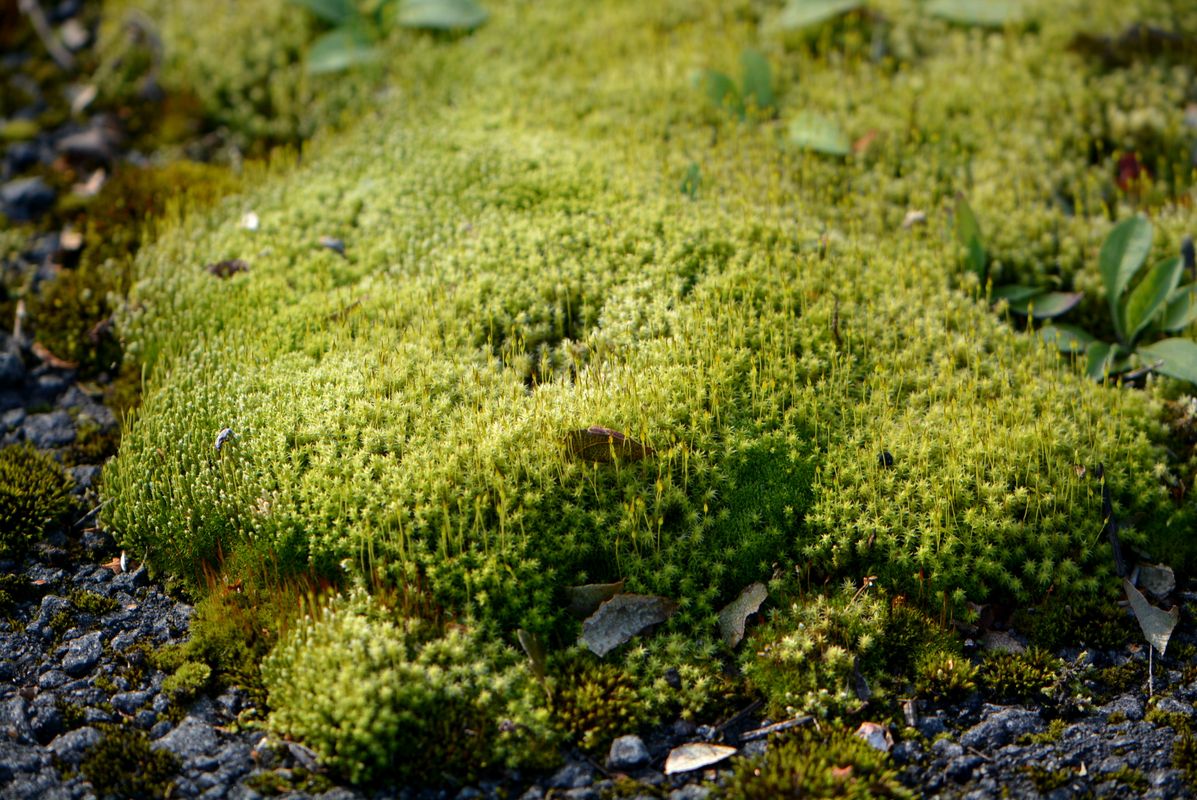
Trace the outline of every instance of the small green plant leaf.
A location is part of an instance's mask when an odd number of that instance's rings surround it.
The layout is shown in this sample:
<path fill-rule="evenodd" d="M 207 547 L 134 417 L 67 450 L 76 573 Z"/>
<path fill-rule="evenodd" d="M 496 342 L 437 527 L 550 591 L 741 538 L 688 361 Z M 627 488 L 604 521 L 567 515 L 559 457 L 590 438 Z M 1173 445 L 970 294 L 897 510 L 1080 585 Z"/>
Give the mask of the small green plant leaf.
<path fill-rule="evenodd" d="M 1175 607 L 1167 612 L 1152 605 L 1130 581 L 1124 578 L 1123 585 L 1132 609 L 1148 642 L 1163 656 L 1164 655 L 1172 633 L 1179 619 L 1179 608 Z"/>
<path fill-rule="evenodd" d="M 767 587 L 762 582 L 755 582 L 744 589 L 737 598 L 730 603 L 719 612 L 719 626 L 724 643 L 734 649 L 744 637 L 745 624 L 748 617 L 756 613 L 768 595 Z"/>
<path fill-rule="evenodd" d="M 582 625 L 581 643 L 601 658 L 647 628 L 665 621 L 677 610 L 677 603 L 664 597 L 635 594 L 618 594 L 602 604 Z"/>
<path fill-rule="evenodd" d="M 1022 4 L 1016 0 L 933 0 L 926 7 L 927 13 L 950 22 L 962 25 L 989 27 L 1001 27 L 1009 23 L 1020 21 L 1023 11 Z"/>
<path fill-rule="evenodd" d="M 1197 320 L 1197 283 L 1190 283 L 1175 290 L 1169 299 L 1160 326 L 1162 330 L 1170 332 L 1182 330 Z"/>
<path fill-rule="evenodd" d="M 851 141 L 836 124 L 827 118 L 813 112 L 802 112 L 791 121 L 789 129 L 789 142 L 800 148 L 827 155 L 846 156 L 851 150 Z"/>
<path fill-rule="evenodd" d="M 323 34 L 314 41 L 308 53 L 306 65 L 307 71 L 312 74 L 323 74 L 344 70 L 350 67 L 377 61 L 382 53 L 375 48 L 357 31 L 346 28 L 338 28 Z"/>
<path fill-rule="evenodd" d="M 687 169 L 680 185 L 680 189 L 682 193 L 692 200 L 696 199 L 698 191 L 701 185 L 701 169 L 697 162 L 692 162 Z"/>
<path fill-rule="evenodd" d="M 1117 372 L 1114 368 L 1117 359 L 1121 353 L 1121 348 L 1116 344 L 1098 341 L 1092 341 L 1086 349 L 1087 359 L 1086 375 L 1093 380 L 1103 380 L 1110 374 Z"/>
<path fill-rule="evenodd" d="M 1137 352 L 1143 357 L 1152 361 L 1163 361 L 1154 369 L 1159 373 L 1197 385 L 1197 342 L 1186 338 L 1169 338 L 1140 347 Z"/>
<path fill-rule="evenodd" d="M 734 114 L 742 118 L 745 114 L 744 103 L 739 90 L 732 79 L 724 73 L 713 70 L 704 70 L 702 74 L 701 83 L 709 102 L 722 111 Z"/>
<path fill-rule="evenodd" d="M 1051 319 L 1063 315 L 1075 308 L 1084 296 L 1082 292 L 1044 292 L 1025 299 L 1013 300 L 1009 302 L 1010 309 L 1018 314 L 1040 320 Z"/>
<path fill-rule="evenodd" d="M 1140 215 L 1122 221 L 1113 228 L 1103 244 L 1099 256 L 1099 267 L 1107 293 L 1107 299 L 1116 333 L 1120 339 L 1125 341 L 1125 328 L 1120 307 L 1122 296 L 1126 288 L 1145 262 L 1150 250 L 1153 233 L 1151 223 L 1144 217 Z"/>
<path fill-rule="evenodd" d="M 987 275 L 987 256 L 982 241 L 981 229 L 974 213 L 962 194 L 957 197 L 954 219 L 954 230 L 957 241 L 966 248 L 966 268 L 978 277 L 979 281 L 984 285 Z"/>
<path fill-rule="evenodd" d="M 742 90 L 742 97 L 745 102 L 751 101 L 758 111 L 768 111 L 773 109 L 775 105 L 775 96 L 773 91 L 771 70 L 768 61 L 762 53 L 754 49 L 745 49 L 741 55 L 741 62 L 743 71 Z"/>
<path fill-rule="evenodd" d="M 489 13 L 473 0 L 401 0 L 396 19 L 397 23 L 403 27 L 432 30 L 472 30 L 484 24 L 489 17 Z"/>
<path fill-rule="evenodd" d="M 777 19 L 776 26 L 782 30 L 797 30 L 819 24 L 846 13 L 864 7 L 864 0 L 790 0 Z"/>
<path fill-rule="evenodd" d="M 335 26 L 339 26 L 360 15 L 352 0 L 291 0 L 292 3 L 305 8 L 318 18 Z"/>
<path fill-rule="evenodd" d="M 1024 303 L 1029 300 L 1043 294 L 1047 291 L 1041 287 L 1034 287 L 1016 284 L 1009 284 L 993 288 L 991 295 L 991 301 L 1006 300 L 1009 304 L 1018 303 Z"/>
<path fill-rule="evenodd" d="M 1077 354 L 1085 352 L 1090 345 L 1096 342 L 1094 337 L 1082 329 L 1072 326 L 1059 324 L 1045 326 L 1038 331 L 1038 335 L 1046 342 L 1055 344 L 1061 352 L 1069 354 Z"/>
<path fill-rule="evenodd" d="M 1132 290 L 1127 299 L 1124 314 L 1124 320 L 1129 341 L 1133 342 L 1162 310 L 1179 283 L 1182 270 L 1182 259 L 1178 256 L 1161 262 L 1151 269 L 1140 283 Z"/>

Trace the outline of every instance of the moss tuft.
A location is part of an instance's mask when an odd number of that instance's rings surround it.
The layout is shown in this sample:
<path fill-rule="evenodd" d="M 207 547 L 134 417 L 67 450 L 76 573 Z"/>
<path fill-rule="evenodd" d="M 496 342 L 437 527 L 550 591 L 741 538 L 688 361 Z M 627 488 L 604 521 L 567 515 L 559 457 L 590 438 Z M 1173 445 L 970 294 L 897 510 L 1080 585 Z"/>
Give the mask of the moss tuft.
<path fill-rule="evenodd" d="M 639 706 L 636 687 L 627 673 L 615 665 L 602 663 L 588 653 L 575 653 L 558 669 L 553 681 L 552 708 L 554 724 L 569 735 L 582 749 L 592 753 L 604 750 L 616 736 L 636 732 Z"/>
<path fill-rule="evenodd" d="M 914 795 L 900 783 L 887 755 L 872 748 L 859 738 L 844 730 L 818 733 L 808 732 L 771 746 L 762 758 L 736 760 L 733 775 L 720 796 L 728 800 L 770 800 L 774 798 L 843 798 L 853 800 L 866 800 L 870 798 L 908 798 Z"/>
<path fill-rule="evenodd" d="M 989 651 L 983 657 L 978 672 L 979 680 L 984 687 L 998 696 L 1008 700 L 1041 698 L 1043 693 L 1055 684 L 1061 667 L 1061 662 L 1047 651 L 1036 647 L 1031 647 L 1023 652 Z"/>
<path fill-rule="evenodd" d="M 929 653 L 922 658 L 915 667 L 915 689 L 918 694 L 937 702 L 947 702 L 961 699 L 976 689 L 978 670 L 966 657 L 958 653 L 938 651 Z"/>
<path fill-rule="evenodd" d="M 164 680 L 162 687 L 163 691 L 168 693 L 174 702 L 180 704 L 186 704 L 193 700 L 208 687 L 212 676 L 212 669 L 205 663 L 194 661 L 188 661 L 180 665 L 176 671 Z"/>
<path fill-rule="evenodd" d="M 14 445 L 0 449 L 0 557 L 14 557 L 23 553 L 28 546 L 52 526 L 61 522 L 75 505 L 71 495 L 73 483 L 55 462 L 40 453 L 30 445 Z"/>
<path fill-rule="evenodd" d="M 69 594 L 68 599 L 72 606 L 80 612 L 96 617 L 100 617 L 119 608 L 119 602 L 113 598 L 107 597 L 98 593 L 84 590 L 75 590 Z"/>
<path fill-rule="evenodd" d="M 454 627 L 439 636 L 415 619 L 392 620 L 387 610 L 367 595 L 357 593 L 333 600 L 318 616 L 308 616 L 286 635 L 263 663 L 262 674 L 270 697 L 272 727 L 313 747 L 330 768 L 357 784 L 386 779 L 423 781 L 464 780 L 501 765 L 535 764 L 553 756 L 545 745 L 551 739 L 542 689 L 512 651 L 484 642 L 464 628 Z"/>
<path fill-rule="evenodd" d="M 151 749 L 149 738 L 145 732 L 124 726 L 100 726 L 103 736 L 98 743 L 89 750 L 80 765 L 80 770 L 91 784 L 97 796 L 103 800 L 110 798 L 145 800 L 163 800 L 171 796 L 175 790 L 173 780 L 182 766 L 178 758 L 168 751 Z"/>

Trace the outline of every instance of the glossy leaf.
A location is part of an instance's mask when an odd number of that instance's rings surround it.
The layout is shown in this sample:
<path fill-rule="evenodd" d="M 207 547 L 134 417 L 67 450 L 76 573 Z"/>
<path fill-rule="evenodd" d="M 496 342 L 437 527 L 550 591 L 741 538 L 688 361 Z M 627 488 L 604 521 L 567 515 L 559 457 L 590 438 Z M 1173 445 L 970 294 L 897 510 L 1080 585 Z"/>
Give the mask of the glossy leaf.
<path fill-rule="evenodd" d="M 1197 342 L 1186 338 L 1169 338 L 1139 348 L 1138 352 L 1144 357 L 1163 362 L 1155 368 L 1157 372 L 1197 385 Z"/>
<path fill-rule="evenodd" d="M 1178 284 L 1181 276 L 1182 262 L 1179 256 L 1161 262 L 1151 269 L 1144 278 L 1129 294 L 1124 311 L 1124 321 L 1129 342 L 1133 342 L 1162 310 Z"/>
<path fill-rule="evenodd" d="M 630 461 L 640 460 L 653 453 L 652 449 L 621 433 L 601 426 L 592 426 L 588 428 L 571 432 L 566 440 L 567 448 L 571 455 L 582 460 L 599 463 L 610 463 L 618 458 Z"/>
<path fill-rule="evenodd" d="M 864 7 L 864 0 L 790 0 L 777 20 L 776 26 L 783 30 L 797 30 L 819 24 L 851 11 Z"/>
<path fill-rule="evenodd" d="M 1082 329 L 1068 325 L 1059 324 L 1045 326 L 1039 330 L 1038 334 L 1046 342 L 1056 345 L 1061 352 L 1071 354 L 1077 354 L 1085 352 L 1090 345 L 1096 342 L 1095 338 Z"/>
<path fill-rule="evenodd" d="M 473 0 L 401 0 L 396 19 L 397 23 L 403 27 L 434 30 L 472 30 L 482 25 L 489 18 L 489 13 Z"/>
<path fill-rule="evenodd" d="M 721 110 L 743 117 L 745 112 L 743 100 L 737 87 L 732 79 L 724 73 L 713 70 L 704 70 L 702 77 L 702 83 L 703 89 L 710 103 Z"/>
<path fill-rule="evenodd" d="M 1103 380 L 1110 374 L 1114 372 L 1113 367 L 1116 359 L 1120 353 L 1119 345 L 1099 341 L 1095 341 L 1090 343 L 1086 349 L 1087 359 L 1086 375 L 1093 380 Z"/>
<path fill-rule="evenodd" d="M 381 55 L 380 51 L 370 45 L 359 32 L 344 28 L 339 28 L 326 33 L 316 39 L 309 50 L 306 65 L 307 71 L 312 74 L 322 74 L 340 71 L 355 66 L 376 61 Z"/>
<path fill-rule="evenodd" d="M 966 268 L 978 277 L 979 281 L 984 285 L 987 275 L 987 255 L 984 248 L 980 226 L 972 209 L 963 195 L 958 195 L 954 217 L 954 231 L 957 241 L 966 248 Z"/>
<path fill-rule="evenodd" d="M 742 91 L 742 97 L 744 102 L 751 100 L 759 111 L 765 111 L 773 109 L 775 105 L 775 98 L 772 83 L 771 69 L 767 60 L 761 52 L 754 49 L 745 49 L 741 55 L 741 62 L 743 70 Z"/>
<path fill-rule="evenodd" d="M 1129 580 L 1124 578 L 1123 585 L 1131 607 L 1146 639 L 1160 654 L 1164 655 L 1172 633 L 1179 620 L 1179 608 L 1175 607 L 1167 612 L 1152 605 L 1148 601 Z"/>
<path fill-rule="evenodd" d="M 1025 299 L 1013 300 L 1009 302 L 1010 309 L 1018 314 L 1040 320 L 1051 319 L 1067 313 L 1077 306 L 1083 297 L 1083 292 L 1044 292 Z"/>
<path fill-rule="evenodd" d="M 352 0 L 291 0 L 292 3 L 305 8 L 318 18 L 335 26 L 342 25 L 351 19 L 358 16 L 358 11 Z"/>
<path fill-rule="evenodd" d="M 846 156 L 851 150 L 851 141 L 837 125 L 827 118 L 813 112 L 802 112 L 790 123 L 789 134 L 789 141 L 800 148 L 827 155 Z"/>
<path fill-rule="evenodd" d="M 1016 22 L 1021 19 L 1023 11 L 1022 4 L 1016 0 L 932 0 L 926 7 L 926 11 L 932 15 L 956 24 L 986 27 L 1001 27 L 1011 22 Z"/>
<path fill-rule="evenodd" d="M 1182 330 L 1197 321 L 1197 283 L 1190 283 L 1177 289 L 1170 297 L 1163 315 L 1160 327 L 1162 330 L 1172 332 Z"/>
<path fill-rule="evenodd" d="M 1099 256 L 1099 267 L 1106 290 L 1111 315 L 1119 339 L 1125 340 L 1125 328 L 1120 306 L 1123 293 L 1135 275 L 1145 262 L 1150 250 L 1153 233 L 1151 224 L 1144 216 L 1135 216 L 1122 221 L 1113 228 L 1103 244 Z"/>

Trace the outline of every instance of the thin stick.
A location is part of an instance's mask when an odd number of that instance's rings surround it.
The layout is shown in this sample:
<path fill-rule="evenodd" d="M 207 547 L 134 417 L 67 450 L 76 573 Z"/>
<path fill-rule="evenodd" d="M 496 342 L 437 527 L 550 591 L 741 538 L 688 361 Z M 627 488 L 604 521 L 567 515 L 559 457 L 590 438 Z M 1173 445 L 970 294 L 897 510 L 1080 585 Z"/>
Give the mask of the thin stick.
<path fill-rule="evenodd" d="M 65 71 L 73 70 L 75 65 L 74 58 L 61 44 L 53 34 L 44 13 L 36 0 L 19 0 L 18 5 L 20 11 L 28 16 L 35 32 L 59 67 Z"/>

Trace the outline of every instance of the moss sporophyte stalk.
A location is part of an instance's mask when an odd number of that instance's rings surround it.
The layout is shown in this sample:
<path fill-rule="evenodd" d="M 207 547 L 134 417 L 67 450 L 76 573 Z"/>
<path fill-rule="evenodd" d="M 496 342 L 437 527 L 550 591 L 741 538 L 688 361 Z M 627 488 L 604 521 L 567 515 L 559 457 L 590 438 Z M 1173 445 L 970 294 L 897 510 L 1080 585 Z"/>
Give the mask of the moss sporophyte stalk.
<path fill-rule="evenodd" d="M 808 31 L 781 31 L 755 2 L 492 2 L 486 24 L 468 35 L 427 36 L 401 30 L 380 65 L 325 86 L 302 70 L 312 20 L 284 8 L 277 38 L 246 33 L 247 13 L 209 13 L 193 3 L 151 3 L 163 39 L 179 46 L 163 77 L 229 98 L 228 124 L 273 135 L 339 122 L 296 158 L 250 169 L 239 191 L 168 225 L 136 256 L 130 301 L 115 320 L 127 352 L 145 366 L 145 395 L 103 480 L 104 520 L 128 551 L 199 588 L 217 567 L 265 592 L 298 577 L 322 588 L 305 613 L 279 611 L 273 633 L 228 656 L 240 676 L 260 670 L 274 728 L 304 740 L 342 774 L 360 782 L 416 772 L 403 753 L 428 745 L 466 772 L 543 757 L 563 741 L 596 749 L 618 728 L 707 713 L 751 692 L 775 708 L 842 717 L 859 703 L 858 673 L 883 704 L 912 688 L 933 698 L 958 696 L 988 682 L 1012 695 L 1034 694 L 1053 680 L 1054 663 L 968 663 L 950 640 L 917 648 L 922 635 L 986 602 L 1042 609 L 1044 642 L 1116 585 L 1094 466 L 1102 464 L 1125 548 L 1191 570 L 1197 514 L 1193 456 L 1164 417 L 1192 388 L 1152 374 L 1139 391 L 1090 381 L 1073 359 L 991 310 L 979 281 L 962 273 L 949 213 L 961 192 L 981 217 L 988 275 L 995 283 L 1083 290 L 1076 321 L 1098 331 L 1108 310 L 1097 253 L 1117 221 L 1145 213 L 1154 227 L 1150 264 L 1172 255 L 1197 224 L 1184 111 L 1195 84 L 1191 59 L 1138 56 L 1112 68 L 1071 43 L 1145 20 L 1194 31 L 1197 9 L 1168 0 L 1028 2 L 1021 22 L 979 28 L 886 0 Z M 568 587 L 624 581 L 623 592 L 667 598 L 678 611 L 593 664 L 572 660 L 580 623 L 569 614 Z M 745 50 L 765 58 L 774 116 L 713 108 L 692 74 L 738 64 Z M 735 655 L 719 639 L 718 611 L 758 581 L 770 594 Z M 832 122 L 852 146 L 839 156 L 792 145 L 785 133 L 801 111 Z M 642 446 L 642 457 L 579 458 L 570 432 L 612 430 Z M 545 643 L 548 671 L 539 679 L 517 648 L 517 629 Z M 877 677 L 885 642 L 909 650 L 897 685 Z M 1119 183 L 1118 159 L 1133 150 L 1152 178 L 1132 190 Z M 646 716 L 625 720 L 592 697 L 637 694 Z M 358 91 L 374 92 L 368 112 L 340 117 Z M 250 267 L 221 279 L 205 267 L 239 259 Z M 890 774 L 853 751 L 849 755 L 886 787 Z M 422 711 L 448 699 L 453 711 L 435 726 Z M 824 758 L 799 747 L 777 769 Z M 192 667 L 179 684 L 224 679 Z M 260 81 L 279 64 L 277 94 Z M 747 682 L 721 668 L 736 660 Z"/>

